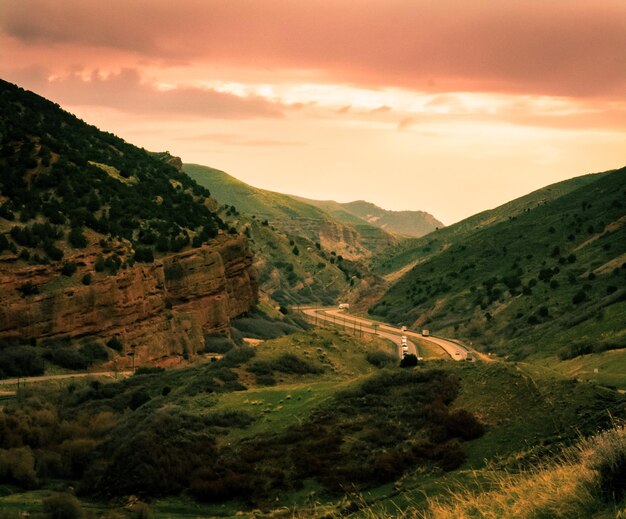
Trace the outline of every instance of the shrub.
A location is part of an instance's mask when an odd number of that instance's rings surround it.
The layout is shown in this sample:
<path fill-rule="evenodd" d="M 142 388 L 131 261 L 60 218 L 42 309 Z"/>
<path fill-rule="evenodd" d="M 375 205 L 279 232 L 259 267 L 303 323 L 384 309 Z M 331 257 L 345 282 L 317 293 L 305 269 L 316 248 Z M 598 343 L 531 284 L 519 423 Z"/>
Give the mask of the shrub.
<path fill-rule="evenodd" d="M 134 255 L 134 259 L 139 262 L 146 263 L 154 263 L 154 256 L 152 248 L 148 247 L 137 247 Z"/>
<path fill-rule="evenodd" d="M 108 347 L 116 351 L 121 352 L 123 351 L 123 345 L 120 340 L 116 337 L 112 337 L 106 344 Z"/>
<path fill-rule="evenodd" d="M 39 294 L 39 290 L 37 286 L 32 283 L 33 282 L 28 281 L 17 288 L 23 298 L 28 296 L 33 295 Z"/>
<path fill-rule="evenodd" d="M 128 406 L 133 411 L 137 409 L 152 399 L 146 389 L 140 389 L 132 393 Z"/>
<path fill-rule="evenodd" d="M 44 374 L 44 365 L 37 349 L 31 346 L 11 346 L 0 350 L 0 377 L 34 376 Z"/>
<path fill-rule="evenodd" d="M 235 346 L 232 340 L 226 336 L 217 334 L 218 335 L 209 335 L 205 336 L 204 343 L 204 351 L 212 353 L 226 353 L 231 350 Z"/>
<path fill-rule="evenodd" d="M 96 361 L 103 361 L 108 360 L 109 356 L 107 351 L 101 344 L 94 342 L 90 342 L 80 347 L 79 352 L 90 364 Z"/>
<path fill-rule="evenodd" d="M 68 236 L 68 242 L 75 248 L 85 248 L 88 244 L 87 240 L 82 231 L 81 227 L 77 227 L 71 229 Z"/>
<path fill-rule="evenodd" d="M 69 494 L 64 493 L 60 493 L 44 499 L 42 503 L 44 511 L 49 519 L 82 519 L 85 515 L 80 503 L 77 498 Z"/>
<path fill-rule="evenodd" d="M 400 362 L 400 367 L 412 367 L 417 366 L 418 362 L 416 355 L 412 354 L 406 354 L 408 355 L 404 355 Z"/>
<path fill-rule="evenodd" d="M 247 347 L 238 347 L 232 349 L 223 356 L 222 363 L 229 367 L 236 367 L 246 362 L 253 357 L 254 357 L 255 353 L 254 349 Z"/>
<path fill-rule="evenodd" d="M 383 368 L 383 367 L 395 364 L 397 360 L 394 356 L 388 353 L 381 351 L 376 351 L 367 353 L 366 358 L 368 362 L 378 368 Z"/>
<path fill-rule="evenodd" d="M 25 487 L 32 487 L 36 482 L 35 459 L 31 450 L 29 447 L 20 447 L 6 450 L 0 448 L 0 480 L 16 483 Z"/>
<path fill-rule="evenodd" d="M 69 346 L 52 346 L 44 353 L 44 357 L 60 367 L 73 370 L 81 370 L 86 369 L 89 365 L 90 361 L 77 350 Z"/>
<path fill-rule="evenodd" d="M 61 274 L 65 276 L 70 277 L 76 272 L 77 268 L 77 267 L 76 263 L 72 262 L 67 262 L 69 263 L 64 264 L 61 270 Z"/>
<path fill-rule="evenodd" d="M 92 280 L 92 275 L 88 273 L 83 276 L 81 280 L 82 284 L 87 286 L 91 284 Z"/>
<path fill-rule="evenodd" d="M 459 409 L 448 414 L 444 420 L 444 425 L 449 435 L 453 437 L 458 437 L 467 440 L 478 438 L 484 434 L 484 426 L 475 418 L 473 414 L 463 409 Z"/>

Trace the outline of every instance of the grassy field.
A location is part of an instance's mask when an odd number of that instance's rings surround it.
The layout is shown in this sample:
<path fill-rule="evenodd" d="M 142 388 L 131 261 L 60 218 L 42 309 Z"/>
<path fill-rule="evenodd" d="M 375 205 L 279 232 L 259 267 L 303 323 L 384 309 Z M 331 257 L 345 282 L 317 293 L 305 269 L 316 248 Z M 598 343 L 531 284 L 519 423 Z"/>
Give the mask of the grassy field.
<path fill-rule="evenodd" d="M 379 339 L 359 338 L 333 330 L 314 330 L 265 341 L 254 347 L 254 355 L 236 363 L 226 361 L 236 380 L 216 361 L 194 367 L 142 375 L 121 382 L 100 385 L 92 381 L 78 382 L 73 392 L 83 403 L 73 409 L 82 422 L 92 413 L 99 417 L 109 409 L 117 409 L 130 396 L 144 392 L 150 398 L 135 411 L 125 410 L 111 434 L 112 441 L 148 433 L 151 427 L 166 428 L 174 412 L 185 418 L 178 430 L 181 438 L 170 437 L 174 447 L 188 435 L 195 445 L 202 436 L 193 421 L 210 423 L 206 431 L 217 430 L 216 445 L 221 452 L 230 453 L 224 463 L 233 463 L 232 456 L 239 451 L 271 456 L 257 466 L 259 471 L 270 471 L 292 462 L 294 452 L 308 445 L 317 453 L 316 437 L 300 437 L 306 431 L 342 431 L 346 452 L 374 452 L 405 453 L 428 437 L 425 431 L 411 425 L 420 414 L 422 391 L 431 391 L 419 379 L 434 368 L 441 380 L 458 381 L 458 393 L 450 406 L 451 411 L 465 410 L 473 414 L 484 427 L 484 435 L 461 442 L 465 460 L 456 470 L 446 471 L 430 463 L 409 465 L 388 481 L 364 487 L 345 488 L 342 495 L 328 489 L 321 479 L 303 479 L 302 486 L 276 491 L 273 499 L 256 505 L 237 498 L 215 503 L 202 503 L 186 493 L 149 500 L 156 517 L 186 518 L 197 517 L 254 517 L 254 506 L 274 517 L 359 517 L 394 516 L 435 505 L 433 499 L 447 499 L 450 489 L 461 489 L 464 493 L 497 489 L 494 476 L 528 469 L 559 454 L 564 447 L 626 416 L 625 397 L 591 383 L 574 383 L 556 370 L 531 363 L 458 363 L 434 361 L 412 371 L 395 368 L 379 369 L 367 361 L 368 353 L 390 350 L 387 343 Z M 15 487 L 1 487 L 0 508 L 40 512 L 42 498 L 73 483 L 63 480 L 50 480 L 40 489 L 24 492 Z M 289 353 L 317 372 L 301 373 L 286 368 L 301 365 L 279 363 Z M 109 512 L 104 504 L 82 500 L 83 506 L 98 518 Z M 162 457 L 163 439 L 145 437 L 151 453 L 156 448 Z M 266 383 L 259 365 L 273 368 L 273 379 Z M 233 416 L 245 421 L 239 425 L 227 426 L 221 417 Z M 386 435 L 399 436 L 381 451 L 377 441 L 387 442 Z M 116 506 L 122 517 L 134 517 L 136 512 Z M 340 468 L 347 460 L 339 457 L 335 466 Z M 377 380 L 389 380 L 381 385 Z"/>

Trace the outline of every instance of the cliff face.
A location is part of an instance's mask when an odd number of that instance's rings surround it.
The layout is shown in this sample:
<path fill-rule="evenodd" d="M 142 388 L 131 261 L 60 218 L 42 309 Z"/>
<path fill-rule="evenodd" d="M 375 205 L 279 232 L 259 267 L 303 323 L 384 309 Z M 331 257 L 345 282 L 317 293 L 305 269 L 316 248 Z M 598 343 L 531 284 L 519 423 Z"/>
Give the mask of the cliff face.
<path fill-rule="evenodd" d="M 161 258 L 150 264 L 139 264 L 120 270 L 115 275 L 93 272 L 98 251 L 88 251 L 70 258 L 80 266 L 71 279 L 60 275 L 60 265 L 17 267 L 17 263 L 7 260 L 0 265 L 0 338 L 16 337 L 22 340 L 36 339 L 42 342 L 66 339 L 100 339 L 106 341 L 116 336 L 123 344 L 125 353 L 133 352 L 142 359 L 155 359 L 171 355 L 196 353 L 202 347 L 204 334 L 228 331 L 230 319 L 250 309 L 257 297 L 257 280 L 252 264 L 253 259 L 244 238 L 221 236 L 211 244 Z M 29 282 L 38 287 L 39 294 L 22 297 L 19 288 Z M 85 286 L 80 280 L 85 273 L 93 273 L 91 284 Z M 121 257 L 128 256 L 128 246 L 120 245 L 116 251 Z"/>

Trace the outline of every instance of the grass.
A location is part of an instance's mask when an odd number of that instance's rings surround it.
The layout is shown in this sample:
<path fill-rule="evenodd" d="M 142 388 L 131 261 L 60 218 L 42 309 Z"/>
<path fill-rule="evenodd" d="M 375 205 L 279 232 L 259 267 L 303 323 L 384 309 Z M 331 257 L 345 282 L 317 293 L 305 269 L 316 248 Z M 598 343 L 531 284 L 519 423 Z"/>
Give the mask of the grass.
<path fill-rule="evenodd" d="M 423 244 L 417 264 L 394 284 L 380 301 L 369 309 L 372 314 L 393 323 L 403 322 L 415 327 L 426 327 L 439 335 L 471 341 L 481 350 L 496 352 L 513 360 L 548 357 L 572 340 L 610 340 L 625 335 L 623 315 L 626 310 L 626 270 L 621 259 L 626 251 L 625 207 L 623 201 L 626 185 L 625 169 L 592 176 L 582 177 L 556 185 L 560 188 L 549 193 L 552 186 L 494 210 L 493 216 L 479 215 L 424 237 L 413 245 Z M 513 210 L 506 215 L 506 207 Z"/>
<path fill-rule="evenodd" d="M 592 381 L 604 386 L 613 387 L 622 390 L 626 390 L 626 349 L 616 350 L 590 354 L 564 361 L 555 360 L 548 363 L 547 366 L 570 377 L 586 381 Z"/>

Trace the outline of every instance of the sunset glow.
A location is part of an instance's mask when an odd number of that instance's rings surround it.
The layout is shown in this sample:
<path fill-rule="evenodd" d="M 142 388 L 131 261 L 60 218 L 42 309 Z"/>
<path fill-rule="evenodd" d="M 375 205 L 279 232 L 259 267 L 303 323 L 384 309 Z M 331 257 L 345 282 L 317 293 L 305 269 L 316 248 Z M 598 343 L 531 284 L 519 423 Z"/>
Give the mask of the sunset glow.
<path fill-rule="evenodd" d="M 213 166 L 255 186 L 312 198 L 345 201 L 365 199 L 389 209 L 422 209 L 448 224 L 561 179 L 623 166 L 626 161 L 626 3 L 621 0 L 532 2 L 384 1 L 313 0 L 309 2 L 162 0 L 92 2 L 81 0 L 21 0 L 0 5 L 0 76 L 57 102 L 86 121 L 150 150 L 167 150 L 188 162 Z"/>

